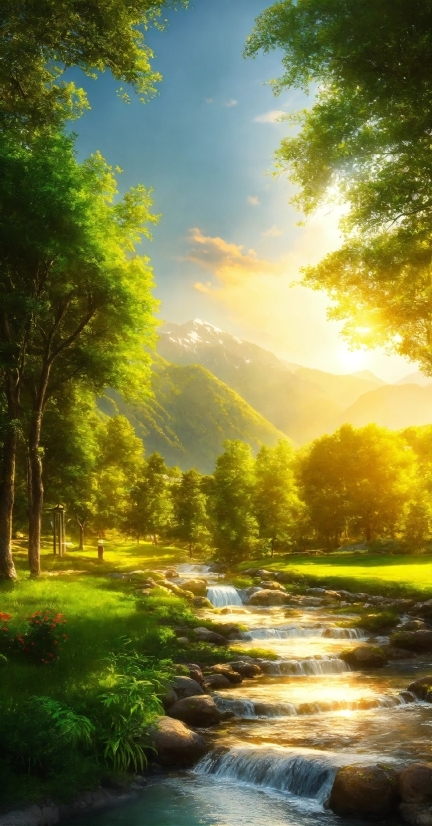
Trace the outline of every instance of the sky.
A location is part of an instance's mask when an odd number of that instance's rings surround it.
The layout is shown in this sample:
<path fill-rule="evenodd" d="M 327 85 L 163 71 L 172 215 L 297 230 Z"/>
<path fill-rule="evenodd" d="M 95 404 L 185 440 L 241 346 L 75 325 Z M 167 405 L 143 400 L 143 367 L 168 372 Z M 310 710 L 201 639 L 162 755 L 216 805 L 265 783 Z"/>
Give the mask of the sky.
<path fill-rule="evenodd" d="M 297 90 L 288 90 L 275 99 L 268 80 L 281 74 L 281 54 L 277 52 L 245 60 L 241 52 L 257 15 L 270 4 L 261 0 L 192 0 L 188 9 L 170 11 L 167 31 L 149 30 L 146 40 L 155 52 L 154 68 L 164 76 L 157 96 L 144 105 L 132 94 L 128 105 L 115 93 L 119 85 L 107 72 L 95 81 L 83 78 L 92 109 L 73 125 L 80 160 L 99 149 L 111 165 L 121 167 L 120 193 L 139 183 L 153 188 L 154 212 L 162 214 L 151 243 L 145 242 L 143 252 L 151 258 L 156 284 L 155 294 L 160 301 L 160 319 L 181 324 L 197 316 L 247 341 L 252 341 L 291 362 L 338 373 L 369 369 L 387 381 L 394 381 L 417 368 L 399 357 L 384 355 L 382 351 L 350 351 L 339 334 L 341 323 L 326 320 L 327 296 L 298 285 L 301 267 L 314 263 L 340 243 L 337 209 L 323 209 L 303 226 L 297 226 L 302 217 L 289 203 L 295 189 L 285 176 L 274 176 L 273 155 L 290 126 L 277 118 L 310 104 L 310 99 Z"/>

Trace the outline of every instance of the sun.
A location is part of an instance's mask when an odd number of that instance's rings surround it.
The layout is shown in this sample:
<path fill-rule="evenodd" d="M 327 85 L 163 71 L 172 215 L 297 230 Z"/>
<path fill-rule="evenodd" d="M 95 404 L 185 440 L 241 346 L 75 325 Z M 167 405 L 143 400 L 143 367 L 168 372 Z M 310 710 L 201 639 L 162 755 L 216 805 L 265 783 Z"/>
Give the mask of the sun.
<path fill-rule="evenodd" d="M 352 351 L 347 348 L 341 348 L 336 352 L 337 369 L 344 372 L 353 372 L 365 369 L 368 365 L 368 354 L 362 350 L 356 350 Z"/>

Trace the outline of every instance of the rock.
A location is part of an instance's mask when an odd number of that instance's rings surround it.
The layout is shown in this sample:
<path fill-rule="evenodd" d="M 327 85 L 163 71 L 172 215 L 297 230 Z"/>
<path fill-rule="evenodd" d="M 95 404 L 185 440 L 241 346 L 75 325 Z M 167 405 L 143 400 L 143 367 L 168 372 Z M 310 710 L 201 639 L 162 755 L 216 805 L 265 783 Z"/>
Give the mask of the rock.
<path fill-rule="evenodd" d="M 230 683 L 236 684 L 240 684 L 242 681 L 242 677 L 240 673 L 236 671 L 228 664 L 216 664 L 209 669 L 210 673 L 215 674 L 220 674 L 227 678 Z M 205 679 L 208 680 L 207 673 Z"/>
<path fill-rule="evenodd" d="M 266 580 L 270 580 L 274 577 L 274 573 L 271 571 L 264 569 L 257 569 L 255 575 L 260 578 Z"/>
<path fill-rule="evenodd" d="M 400 660 L 411 659 L 415 657 L 415 653 L 406 649 L 397 648 L 393 646 L 389 645 L 380 646 L 388 659 L 389 660 Z"/>
<path fill-rule="evenodd" d="M 294 573 L 288 572 L 279 572 L 273 574 L 274 578 L 275 579 L 282 583 L 291 583 L 299 578 L 299 575 Z"/>
<path fill-rule="evenodd" d="M 192 603 L 194 607 L 199 608 L 208 608 L 212 609 L 213 608 L 212 604 L 208 598 L 204 596 L 194 596 L 192 600 Z"/>
<path fill-rule="evenodd" d="M 174 583 L 167 580 L 165 584 L 166 585 L 166 589 L 178 597 L 193 600 L 193 595 L 191 591 L 186 591 L 182 588 Z"/>
<path fill-rule="evenodd" d="M 427 600 L 427 601 L 416 604 L 414 607 L 417 613 L 428 618 L 432 618 L 432 600 Z"/>
<path fill-rule="evenodd" d="M 177 701 L 178 697 L 174 689 L 171 687 L 161 699 L 165 711 Z"/>
<path fill-rule="evenodd" d="M 192 678 L 185 676 L 176 676 L 173 681 L 173 688 L 179 699 L 192 696 L 200 695 L 204 694 L 203 688 Z"/>
<path fill-rule="evenodd" d="M 404 632 L 409 631 L 428 630 L 428 627 L 424 621 L 425 620 L 414 619 L 406 622 L 401 625 L 400 630 Z"/>
<path fill-rule="evenodd" d="M 390 645 L 400 648 L 404 648 L 411 651 L 420 652 L 428 652 L 432 651 L 432 630 L 405 631 L 401 630 L 394 633 L 390 638 Z"/>
<path fill-rule="evenodd" d="M 397 776 L 394 770 L 382 764 L 366 766 L 353 765 L 342 768 L 337 774 L 330 794 L 329 807 L 333 812 L 341 816 L 359 818 L 381 818 L 390 815 L 396 811 L 398 802 Z"/>
<path fill-rule="evenodd" d="M 286 590 L 283 584 L 279 582 L 271 580 L 267 581 L 261 581 L 260 583 L 260 587 L 265 590 L 279 590 L 284 591 Z"/>
<path fill-rule="evenodd" d="M 234 623 L 212 623 L 212 630 L 217 633 L 229 639 L 233 640 L 243 639 L 244 633 L 241 629 L 238 624 Z"/>
<path fill-rule="evenodd" d="M 208 691 L 213 691 L 227 688 L 231 688 L 231 682 L 225 675 L 221 674 L 210 674 L 205 677 L 204 684 L 204 688 Z"/>
<path fill-rule="evenodd" d="M 192 663 L 188 663 L 187 666 L 189 669 L 189 677 L 194 680 L 200 685 L 202 685 L 204 681 L 203 673 L 199 665 Z"/>
<path fill-rule="evenodd" d="M 432 807 L 425 804 L 419 804 L 407 803 L 403 802 L 400 807 L 400 812 L 405 822 L 414 826 L 432 826 Z"/>
<path fill-rule="evenodd" d="M 198 639 L 199 641 L 208 643 L 220 646 L 221 645 L 227 645 L 227 641 L 225 637 L 206 628 L 198 628 L 194 629 L 194 634 Z"/>
<path fill-rule="evenodd" d="M 369 645 L 361 645 L 349 651 L 345 651 L 341 653 L 340 657 L 354 669 L 371 668 L 379 668 L 384 666 L 388 663 L 388 658 L 383 650 L 377 646 Z"/>
<path fill-rule="evenodd" d="M 192 765 L 203 756 L 206 750 L 206 744 L 203 738 L 197 733 L 192 731 L 182 722 L 171 717 L 161 717 L 153 727 L 151 731 L 151 737 L 159 759 L 162 765 L 184 767 Z"/>
<path fill-rule="evenodd" d="M 237 672 L 244 678 L 252 678 L 261 675 L 263 672 L 259 665 L 251 662 L 241 661 L 233 661 L 228 664 L 231 666 L 232 670 Z"/>
<path fill-rule="evenodd" d="M 207 591 L 207 583 L 205 579 L 191 579 L 189 580 L 184 580 L 181 585 L 182 589 L 191 592 L 195 596 L 202 596 L 206 597 Z"/>
<path fill-rule="evenodd" d="M 168 579 L 175 579 L 178 577 L 178 573 L 176 569 L 174 568 L 168 568 L 165 572 L 165 577 Z"/>
<path fill-rule="evenodd" d="M 212 698 L 207 695 L 190 697 L 180 700 L 171 707 L 169 711 L 170 716 L 192 726 L 207 727 L 214 725 L 220 722 L 221 716 Z"/>
<path fill-rule="evenodd" d="M 177 642 L 178 642 L 180 646 L 186 646 L 190 644 L 190 639 L 184 636 L 180 636 L 177 638 Z"/>
<path fill-rule="evenodd" d="M 398 790 L 403 802 L 421 804 L 428 803 L 432 803 L 432 763 L 413 763 L 406 768 L 399 774 L 398 781 Z"/>
<path fill-rule="evenodd" d="M 428 702 L 432 702 L 432 676 L 426 676 L 415 681 L 411 683 L 408 687 L 408 691 L 412 692 L 418 699 Z"/>
<path fill-rule="evenodd" d="M 253 594 L 250 598 L 250 605 L 261 605 L 268 606 L 285 604 L 287 600 L 287 593 L 276 590 L 261 590 L 258 592 Z"/>

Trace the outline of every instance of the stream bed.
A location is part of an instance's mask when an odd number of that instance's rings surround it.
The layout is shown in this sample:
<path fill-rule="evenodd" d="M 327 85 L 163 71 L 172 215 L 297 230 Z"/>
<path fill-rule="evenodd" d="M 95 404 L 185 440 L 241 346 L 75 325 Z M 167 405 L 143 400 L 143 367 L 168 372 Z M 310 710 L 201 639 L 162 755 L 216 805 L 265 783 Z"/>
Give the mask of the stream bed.
<path fill-rule="evenodd" d="M 429 761 L 432 719 L 431 706 L 417 701 L 407 691 L 408 683 L 432 672 L 431 655 L 394 661 L 384 668 L 368 671 L 352 671 L 339 656 L 344 648 L 367 640 L 360 631 L 339 627 L 340 617 L 328 609 L 310 607 L 295 610 L 285 607 L 259 608 L 246 605 L 225 591 L 215 578 L 210 595 L 227 611 L 217 616 L 218 622 L 240 623 L 248 629 L 244 640 L 234 643 L 247 653 L 256 646 L 275 652 L 277 659 L 260 661 L 264 675 L 254 679 L 244 679 L 243 684 L 212 694 L 221 711 L 231 711 L 236 716 L 210 731 L 214 747 L 192 771 L 174 773 L 150 780 L 148 785 L 135 799 L 104 811 L 74 819 L 73 826 L 264 826 L 336 826 L 345 822 L 324 808 L 336 773 L 341 766 L 382 761 L 399 766 L 414 760 Z M 363 826 L 363 821 L 349 820 L 351 826 Z M 204 616 L 215 620 L 215 613 L 208 611 Z"/>

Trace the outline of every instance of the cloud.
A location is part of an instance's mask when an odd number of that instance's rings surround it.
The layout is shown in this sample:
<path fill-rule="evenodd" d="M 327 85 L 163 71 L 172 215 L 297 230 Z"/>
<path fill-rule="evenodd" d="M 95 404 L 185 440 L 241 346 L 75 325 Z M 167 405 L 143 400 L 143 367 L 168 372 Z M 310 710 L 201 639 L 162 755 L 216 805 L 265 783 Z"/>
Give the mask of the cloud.
<path fill-rule="evenodd" d="M 278 237 L 284 234 L 284 231 L 280 229 L 277 225 L 274 225 L 266 231 L 262 232 L 262 236 L 264 237 L 273 238 Z"/>
<path fill-rule="evenodd" d="M 266 124 L 271 123 L 275 123 L 279 122 L 279 119 L 287 113 L 282 110 L 272 110 L 265 113 L 254 118 L 254 122 L 259 123 L 264 123 Z"/>
<path fill-rule="evenodd" d="M 230 99 L 230 100 L 224 103 L 223 106 L 226 108 L 232 108 L 238 105 L 238 101 L 234 99 Z"/>
<path fill-rule="evenodd" d="M 207 102 L 205 103 L 210 104 L 214 102 L 212 98 L 204 98 L 204 102 Z"/>
<path fill-rule="evenodd" d="M 256 206 L 260 204 L 258 196 L 248 196 L 247 198 L 247 202 L 251 205 Z"/>

